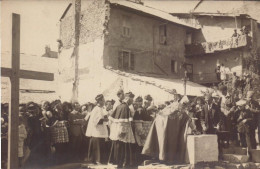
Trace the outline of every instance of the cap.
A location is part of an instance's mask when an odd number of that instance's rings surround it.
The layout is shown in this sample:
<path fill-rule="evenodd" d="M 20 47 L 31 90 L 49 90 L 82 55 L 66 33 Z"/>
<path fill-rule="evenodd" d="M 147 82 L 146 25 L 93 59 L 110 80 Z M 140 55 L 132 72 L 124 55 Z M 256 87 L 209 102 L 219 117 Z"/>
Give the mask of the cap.
<path fill-rule="evenodd" d="M 135 100 L 135 102 L 142 102 L 143 100 L 141 96 L 138 96 Z"/>
<path fill-rule="evenodd" d="M 121 89 L 117 91 L 117 96 L 118 96 L 125 93 L 124 92 L 122 89 Z"/>
<path fill-rule="evenodd" d="M 131 92 L 127 92 L 129 93 L 125 93 L 126 98 L 127 97 L 134 98 L 136 96 Z"/>
<path fill-rule="evenodd" d="M 99 101 L 104 98 L 103 94 L 100 94 L 96 96 L 95 100 L 98 101 Z"/>
<path fill-rule="evenodd" d="M 115 102 L 115 100 L 111 99 L 110 100 L 106 100 L 107 104 L 109 101 L 113 106 Z"/>
<path fill-rule="evenodd" d="M 219 87 L 220 91 L 226 91 L 227 90 L 227 86 L 222 85 Z"/>
<path fill-rule="evenodd" d="M 149 95 L 147 95 L 143 98 L 148 101 L 152 101 L 154 99 L 150 96 L 152 95 L 147 94 Z"/>

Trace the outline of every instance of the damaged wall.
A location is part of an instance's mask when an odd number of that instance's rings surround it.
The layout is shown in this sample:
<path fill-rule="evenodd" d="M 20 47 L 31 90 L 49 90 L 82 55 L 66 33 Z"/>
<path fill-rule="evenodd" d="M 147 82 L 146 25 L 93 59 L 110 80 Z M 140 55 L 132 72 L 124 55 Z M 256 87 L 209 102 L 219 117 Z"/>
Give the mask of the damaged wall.
<path fill-rule="evenodd" d="M 78 67 L 79 67 L 78 73 L 79 75 L 79 97 L 83 97 L 87 94 L 81 89 L 90 88 L 86 86 L 82 87 L 82 83 L 83 79 L 90 79 L 97 74 L 103 67 L 103 55 L 104 37 L 104 33 L 109 17 L 109 6 L 106 0 L 98 0 L 96 1 L 92 0 L 90 1 L 81 1 L 81 9 L 80 32 L 80 42 L 78 55 L 79 55 Z M 75 75 L 75 66 L 74 45 L 75 39 L 74 35 L 75 31 L 75 20 L 74 16 L 66 16 L 61 22 L 61 29 L 60 38 L 62 41 L 64 46 L 59 56 L 59 92 L 62 100 L 70 101 L 73 91 L 73 86 Z M 73 8 L 67 13 L 73 14 Z M 66 91 L 68 92 L 61 92 Z"/>

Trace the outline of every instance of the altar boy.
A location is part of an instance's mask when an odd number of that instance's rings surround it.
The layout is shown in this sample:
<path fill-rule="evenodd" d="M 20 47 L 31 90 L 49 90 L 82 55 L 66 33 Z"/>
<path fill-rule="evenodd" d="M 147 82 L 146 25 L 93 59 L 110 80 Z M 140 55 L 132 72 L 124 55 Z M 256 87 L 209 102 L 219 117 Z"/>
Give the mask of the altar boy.
<path fill-rule="evenodd" d="M 92 110 L 89 121 L 86 133 L 86 137 L 90 137 L 89 147 L 88 154 L 88 158 L 89 162 L 95 163 L 98 164 L 104 163 L 104 156 L 105 158 L 107 152 L 104 152 L 105 148 L 105 139 L 108 138 L 108 131 L 107 124 L 108 120 L 107 115 L 108 114 L 104 106 L 105 102 L 104 97 L 102 94 L 98 94 L 95 99 L 97 103 L 97 106 Z"/>

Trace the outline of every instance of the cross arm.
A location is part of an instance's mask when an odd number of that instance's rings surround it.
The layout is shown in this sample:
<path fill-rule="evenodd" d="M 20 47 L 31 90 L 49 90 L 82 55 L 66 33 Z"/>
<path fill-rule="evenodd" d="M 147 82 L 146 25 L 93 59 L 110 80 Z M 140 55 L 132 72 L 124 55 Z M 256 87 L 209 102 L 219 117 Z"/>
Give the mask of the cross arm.
<path fill-rule="evenodd" d="M 54 74 L 52 73 L 48 73 L 35 71 L 25 70 L 20 70 L 19 73 L 19 78 L 29 79 L 38 80 L 49 81 L 53 81 L 54 79 Z M 1 76 L 7 77 L 11 77 L 12 75 L 12 70 L 11 68 L 7 68 L 1 67 Z"/>

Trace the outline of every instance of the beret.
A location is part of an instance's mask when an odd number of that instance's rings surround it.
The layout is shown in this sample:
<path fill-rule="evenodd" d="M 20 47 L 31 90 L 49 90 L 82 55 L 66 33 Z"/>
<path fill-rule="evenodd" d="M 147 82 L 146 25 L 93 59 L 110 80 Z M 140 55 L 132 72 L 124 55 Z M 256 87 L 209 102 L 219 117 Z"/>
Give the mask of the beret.
<path fill-rule="evenodd" d="M 121 89 L 117 91 L 117 95 L 124 94 L 124 91 Z"/>
<path fill-rule="evenodd" d="M 131 92 L 127 92 L 129 93 L 125 93 L 125 96 L 127 96 L 131 98 L 134 98 L 136 96 Z"/>
<path fill-rule="evenodd" d="M 143 100 L 141 96 L 138 96 L 135 100 L 135 102 L 142 102 Z"/>
<path fill-rule="evenodd" d="M 100 94 L 96 96 L 95 99 L 96 101 L 100 101 L 103 97 L 104 98 L 103 94 Z"/>
<path fill-rule="evenodd" d="M 145 96 L 144 99 L 148 101 L 152 101 L 153 99 L 149 94 Z"/>
<path fill-rule="evenodd" d="M 113 106 L 115 102 L 116 101 L 112 99 L 110 100 L 106 100 L 107 104 L 109 101 Z"/>

